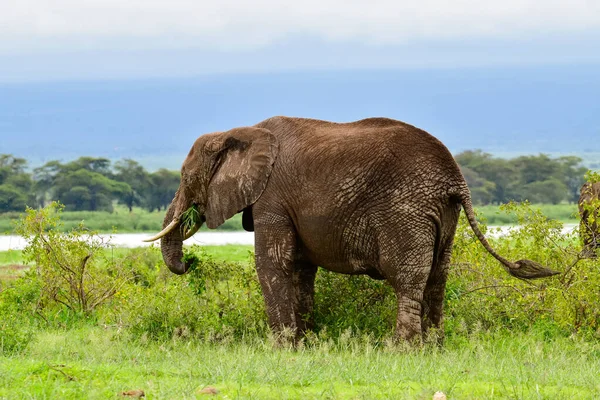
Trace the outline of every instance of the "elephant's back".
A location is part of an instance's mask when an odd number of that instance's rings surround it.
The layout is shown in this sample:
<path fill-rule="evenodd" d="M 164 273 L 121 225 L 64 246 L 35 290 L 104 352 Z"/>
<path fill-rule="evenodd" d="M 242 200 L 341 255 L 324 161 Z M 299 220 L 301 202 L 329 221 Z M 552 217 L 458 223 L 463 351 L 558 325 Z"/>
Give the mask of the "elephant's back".
<path fill-rule="evenodd" d="M 337 123 L 312 119 L 281 117 L 274 117 L 257 125 L 270 130 L 279 139 L 280 151 L 273 173 L 275 180 L 280 176 L 285 183 L 295 178 L 298 186 L 327 194 L 334 188 L 341 188 L 354 185 L 355 181 L 364 185 L 360 188 L 367 192 L 376 191 L 376 186 L 383 182 L 396 188 L 396 192 L 409 190 L 418 196 L 420 188 L 427 188 L 427 195 L 431 195 L 435 187 L 440 194 L 466 185 L 458 166 L 448 149 L 436 138 L 425 131 L 400 121 L 386 118 L 370 118 L 348 123 Z"/>

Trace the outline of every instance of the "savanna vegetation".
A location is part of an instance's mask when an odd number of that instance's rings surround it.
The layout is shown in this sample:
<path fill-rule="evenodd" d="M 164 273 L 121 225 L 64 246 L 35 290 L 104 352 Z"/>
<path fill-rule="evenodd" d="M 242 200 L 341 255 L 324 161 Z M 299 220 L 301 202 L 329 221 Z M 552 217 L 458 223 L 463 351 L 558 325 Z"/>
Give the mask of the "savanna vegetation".
<path fill-rule="evenodd" d="M 13 229 L 12 221 L 16 220 L 26 207 L 42 207 L 55 199 L 65 205 L 63 216 L 63 226 L 65 230 L 71 229 L 83 221 L 88 228 L 104 232 L 116 230 L 120 232 L 156 231 L 161 229 L 165 209 L 171 201 L 179 183 L 179 172 L 162 169 L 151 173 L 135 160 L 125 159 L 113 163 L 105 158 L 84 157 L 68 162 L 51 161 L 30 171 L 27 160 L 3 153 L 0 158 L 0 233 L 10 233 Z M 516 218 L 499 213 L 498 206 L 509 201 L 529 201 L 538 205 L 548 217 L 565 222 L 575 222 L 577 211 L 576 203 L 586 170 L 581 164 L 581 159 L 573 156 L 551 158 L 545 155 L 516 157 L 512 159 L 501 159 L 480 151 L 465 151 L 455 156 L 471 189 L 474 202 L 491 225 L 513 224 Z M 230 230 L 241 229 L 241 221 L 238 217 L 221 228 Z"/>
<path fill-rule="evenodd" d="M 54 203 L 41 210 L 29 209 L 15 229 L 31 243 L 24 251 L 3 254 L 4 259 L 17 259 L 29 269 L 0 269 L 0 398 L 113 398 L 124 392 L 138 396 L 143 390 L 147 398 L 198 398 L 216 390 L 221 398 L 429 398 L 439 389 L 452 399 L 522 398 L 583 399 L 595 397 L 600 389 L 600 261 L 581 258 L 581 244 L 576 232 L 563 234 L 560 221 L 552 220 L 528 205 L 508 204 L 501 210 L 514 216 L 523 228 L 490 240 L 495 248 L 509 259 L 531 258 L 563 273 L 549 279 L 527 282 L 510 277 L 473 236 L 465 220 L 461 221 L 457 232 L 445 302 L 445 328 L 428 336 L 423 344 L 410 346 L 392 342 L 396 300 L 388 284 L 360 276 L 346 276 L 321 270 L 317 276 L 315 317 L 316 329 L 295 349 L 277 343 L 268 331 L 261 294 L 249 247 L 202 248 L 195 246 L 186 248 L 184 256 L 195 263 L 188 274 L 177 277 L 166 270 L 158 248 L 114 249 L 83 226 L 66 231 L 61 228 L 61 207 Z"/>

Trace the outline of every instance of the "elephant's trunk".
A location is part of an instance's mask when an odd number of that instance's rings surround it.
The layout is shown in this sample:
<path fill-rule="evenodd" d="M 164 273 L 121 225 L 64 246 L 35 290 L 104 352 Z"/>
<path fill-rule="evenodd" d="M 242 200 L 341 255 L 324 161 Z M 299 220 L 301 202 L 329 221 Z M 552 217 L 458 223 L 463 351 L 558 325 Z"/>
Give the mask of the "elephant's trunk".
<path fill-rule="evenodd" d="M 183 240 L 180 223 L 178 226 L 171 230 L 171 231 L 161 238 L 161 250 L 164 260 L 170 271 L 176 274 L 184 274 L 189 269 L 190 265 L 188 265 L 182 261 L 183 255 L 182 247 L 183 243 Z M 171 203 L 163 222 L 163 228 L 168 226 L 175 219 L 174 210 L 175 206 Z"/>

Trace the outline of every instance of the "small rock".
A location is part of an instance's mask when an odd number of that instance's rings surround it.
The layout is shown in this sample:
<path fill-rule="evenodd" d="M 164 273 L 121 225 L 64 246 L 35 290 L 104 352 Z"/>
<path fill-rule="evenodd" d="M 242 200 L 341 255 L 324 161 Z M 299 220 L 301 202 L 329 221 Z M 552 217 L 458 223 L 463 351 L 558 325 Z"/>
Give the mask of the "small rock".
<path fill-rule="evenodd" d="M 208 394 L 215 395 L 219 393 L 217 389 L 213 387 L 208 386 L 206 387 L 205 387 L 198 392 L 200 394 Z"/>
<path fill-rule="evenodd" d="M 446 396 L 443 392 L 439 391 L 433 395 L 433 399 L 431 400 L 447 400 L 447 398 Z"/>
<path fill-rule="evenodd" d="M 145 397 L 145 394 L 143 390 L 131 390 L 127 391 L 123 391 L 121 394 L 122 396 L 126 396 L 130 397 L 137 398 Z"/>

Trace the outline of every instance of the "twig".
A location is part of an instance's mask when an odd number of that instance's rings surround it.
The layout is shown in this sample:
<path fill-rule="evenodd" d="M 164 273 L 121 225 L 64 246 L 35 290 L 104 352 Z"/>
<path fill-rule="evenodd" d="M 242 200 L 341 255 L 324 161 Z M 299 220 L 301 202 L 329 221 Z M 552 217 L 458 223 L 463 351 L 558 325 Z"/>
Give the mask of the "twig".
<path fill-rule="evenodd" d="M 51 366 L 53 365 L 48 366 L 49 368 L 50 369 L 59 372 L 65 376 L 69 381 L 75 381 L 76 379 L 75 377 L 68 374 L 59 368 L 65 368 L 66 366 L 67 365 L 60 364 L 58 365 Z"/>
<path fill-rule="evenodd" d="M 512 286 L 508 285 L 487 285 L 489 286 L 485 286 L 474 289 L 468 291 L 463 293 L 463 295 L 466 295 L 474 292 L 480 290 L 494 288 L 507 288 L 512 289 L 519 293 L 522 297 L 525 297 L 524 293 Z"/>

